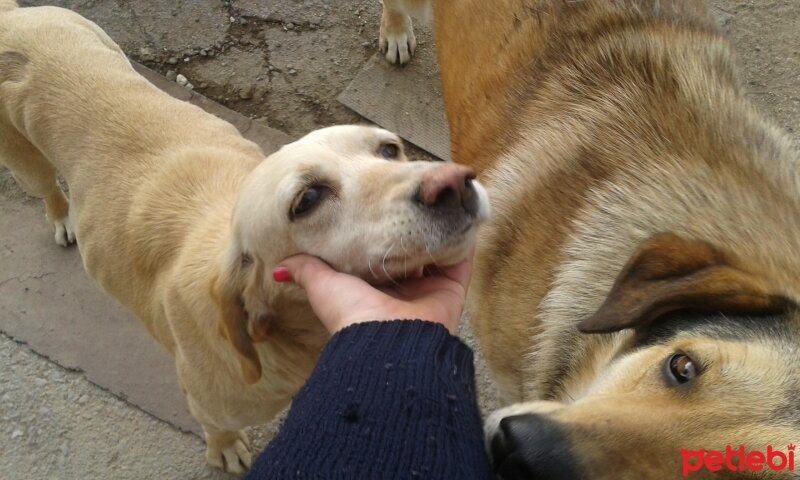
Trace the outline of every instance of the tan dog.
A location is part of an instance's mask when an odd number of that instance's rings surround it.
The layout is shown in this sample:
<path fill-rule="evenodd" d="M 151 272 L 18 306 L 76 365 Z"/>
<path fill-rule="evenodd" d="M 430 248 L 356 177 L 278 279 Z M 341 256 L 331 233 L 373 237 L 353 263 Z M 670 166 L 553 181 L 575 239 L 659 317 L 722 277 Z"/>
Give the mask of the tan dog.
<path fill-rule="evenodd" d="M 66 10 L 50 7 L 18 9 L 12 1 L 0 0 L 0 158 L 30 194 L 42 198 L 62 246 L 76 239 L 87 271 L 104 289 L 141 318 L 153 336 L 174 355 L 181 385 L 193 414 L 205 431 L 208 462 L 232 472 L 242 472 L 252 460 L 243 427 L 268 421 L 285 407 L 311 370 L 327 336 L 297 287 L 273 284 L 270 273 L 282 258 L 302 251 L 318 255 L 337 268 L 377 282 L 402 277 L 432 263 L 446 265 L 462 260 L 473 244 L 476 227 L 487 215 L 488 200 L 468 168 L 436 162 L 407 162 L 397 135 L 370 127 L 334 127 L 314 132 L 265 159 L 259 147 L 241 137 L 234 127 L 193 106 L 169 97 L 135 73 L 119 48 L 94 23 Z M 56 171 L 61 173 L 70 187 L 70 204 L 56 183 Z"/>
<path fill-rule="evenodd" d="M 800 326 L 800 157 L 787 137 L 764 119 L 747 100 L 733 64 L 730 46 L 699 1 L 435 0 L 434 27 L 455 161 L 470 165 L 486 177 L 494 216 L 480 238 L 471 297 L 473 325 L 506 403 L 522 402 L 491 415 L 486 428 L 497 471 L 504 478 L 576 479 L 706 478 L 718 472 L 725 478 L 796 478 L 776 453 L 773 464 L 758 463 L 758 451 L 779 450 L 786 461 L 800 437 L 800 355 L 798 349 Z M 388 12 L 402 11 L 404 0 L 384 0 Z"/>

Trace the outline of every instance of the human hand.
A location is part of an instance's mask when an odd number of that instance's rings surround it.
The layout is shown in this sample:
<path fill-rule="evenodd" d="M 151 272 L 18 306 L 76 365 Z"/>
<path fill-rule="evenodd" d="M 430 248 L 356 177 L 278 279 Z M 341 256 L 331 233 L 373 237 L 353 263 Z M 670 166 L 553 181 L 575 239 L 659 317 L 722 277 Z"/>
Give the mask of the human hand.
<path fill-rule="evenodd" d="M 316 257 L 305 255 L 298 255 L 285 259 L 273 272 L 274 279 L 280 283 L 293 281 L 306 291 L 310 304 L 320 320 L 332 334 L 348 326 L 358 323 L 378 320 L 417 319 L 443 324 L 453 335 L 457 334 L 458 326 L 463 309 L 468 285 L 471 278 L 473 251 L 466 260 L 454 266 L 444 268 L 434 267 L 427 268 L 422 277 L 408 279 L 396 285 L 376 287 L 355 276 L 338 272 Z"/>

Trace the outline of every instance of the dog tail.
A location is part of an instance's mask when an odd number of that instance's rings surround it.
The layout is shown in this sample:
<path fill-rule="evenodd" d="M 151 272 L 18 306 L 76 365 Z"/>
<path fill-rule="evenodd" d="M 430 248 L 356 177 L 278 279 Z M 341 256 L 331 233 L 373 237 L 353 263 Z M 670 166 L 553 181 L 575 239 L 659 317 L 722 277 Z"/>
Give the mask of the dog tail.
<path fill-rule="evenodd" d="M 0 12 L 8 11 L 14 9 L 18 7 L 16 0 L 0 0 Z"/>

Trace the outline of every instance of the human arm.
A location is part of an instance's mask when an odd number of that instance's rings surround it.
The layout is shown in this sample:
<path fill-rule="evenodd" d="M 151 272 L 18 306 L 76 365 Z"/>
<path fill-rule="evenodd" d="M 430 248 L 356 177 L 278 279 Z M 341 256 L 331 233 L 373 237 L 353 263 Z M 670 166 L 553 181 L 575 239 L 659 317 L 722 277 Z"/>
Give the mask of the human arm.
<path fill-rule="evenodd" d="M 413 283 L 414 293 L 367 289 L 353 277 L 346 277 L 315 263 L 307 270 L 308 265 L 290 264 L 291 274 L 308 292 L 310 301 L 323 322 L 335 333 L 310 378 L 295 398 L 287 419 L 280 432 L 255 463 L 249 478 L 491 478 L 488 458 L 484 450 L 481 422 L 476 402 L 472 351 L 443 326 L 456 330 L 470 273 L 468 263 L 433 278 L 435 282 L 457 282 L 460 286 L 427 283 L 425 277 Z M 438 324 L 427 321 L 364 321 L 405 316 L 439 319 Z M 368 296 L 354 306 L 353 301 Z"/>

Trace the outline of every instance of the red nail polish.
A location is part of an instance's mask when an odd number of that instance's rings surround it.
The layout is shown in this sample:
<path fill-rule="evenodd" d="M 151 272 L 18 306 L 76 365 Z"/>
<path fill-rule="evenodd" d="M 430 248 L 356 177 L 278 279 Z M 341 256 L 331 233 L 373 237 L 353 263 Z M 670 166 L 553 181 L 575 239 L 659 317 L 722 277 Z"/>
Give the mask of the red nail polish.
<path fill-rule="evenodd" d="M 291 277 L 290 273 L 288 269 L 284 267 L 277 267 L 273 272 L 273 280 L 279 283 L 283 283 L 291 281 Z"/>

